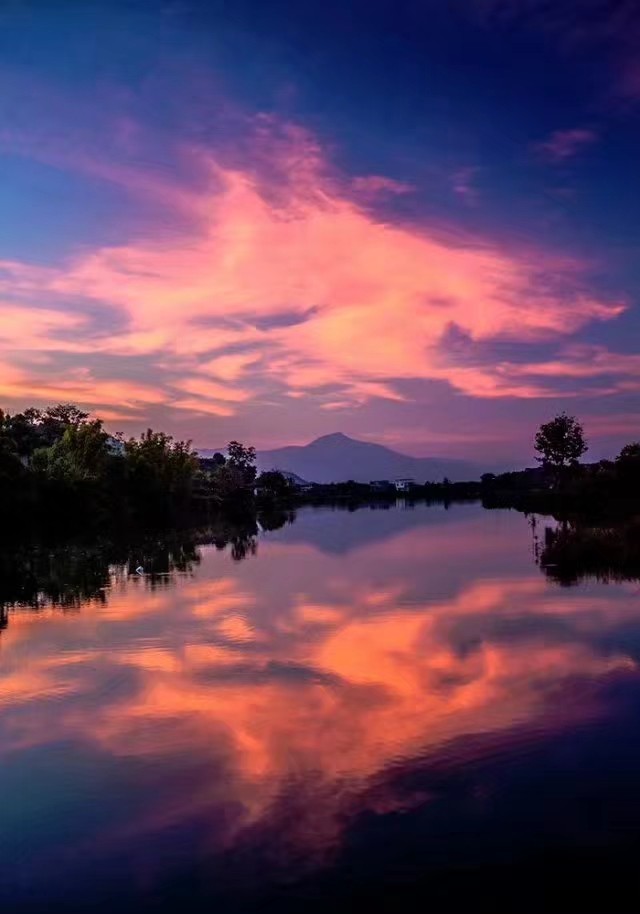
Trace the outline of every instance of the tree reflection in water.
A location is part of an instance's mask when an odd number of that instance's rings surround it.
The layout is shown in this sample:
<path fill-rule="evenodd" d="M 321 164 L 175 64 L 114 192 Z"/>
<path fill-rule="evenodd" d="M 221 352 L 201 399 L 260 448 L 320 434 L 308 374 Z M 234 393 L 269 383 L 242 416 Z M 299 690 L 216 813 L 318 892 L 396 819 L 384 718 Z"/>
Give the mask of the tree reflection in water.
<path fill-rule="evenodd" d="M 597 526 L 577 521 L 565 521 L 554 527 L 545 526 L 544 541 L 539 558 L 541 568 L 549 578 L 564 586 L 571 586 L 585 579 L 593 579 L 603 582 L 640 580 L 640 517 L 626 522 Z"/>
<path fill-rule="evenodd" d="M 107 589 L 115 582 L 135 573 L 140 568 L 147 588 L 154 589 L 170 586 L 177 575 L 191 575 L 200 562 L 200 547 L 211 544 L 221 551 L 228 550 L 230 557 L 237 562 L 257 554 L 259 529 L 275 530 L 296 519 L 293 511 L 278 511 L 267 514 L 230 519 L 220 519 L 206 528 L 149 535 L 129 542 L 102 540 L 89 545 L 74 543 L 50 545 L 35 544 L 22 545 L 14 549 L 0 549 L 0 629 L 7 627 L 10 610 L 21 607 L 36 610 L 54 606 L 66 611 L 78 609 L 87 602 L 106 602 Z"/>
<path fill-rule="evenodd" d="M 18 607 L 38 609 L 55 605 L 68 612 L 88 601 L 105 602 L 107 589 L 114 581 L 135 573 L 141 566 L 147 588 L 153 589 L 170 586 L 175 575 L 191 575 L 200 561 L 200 546 L 213 545 L 220 551 L 227 550 L 233 561 L 239 562 L 257 554 L 259 531 L 271 532 L 296 522 L 295 510 L 275 509 L 268 512 L 237 518 L 220 518 L 208 527 L 146 536 L 130 541 L 102 540 L 93 544 L 23 545 L 14 549 L 0 548 L 0 629 L 7 627 L 9 610 Z M 532 558 L 548 578 L 564 586 L 571 586 L 585 579 L 608 581 L 640 580 L 640 518 L 599 526 L 576 520 L 549 523 L 549 518 L 532 515 L 527 519 L 532 532 Z"/>

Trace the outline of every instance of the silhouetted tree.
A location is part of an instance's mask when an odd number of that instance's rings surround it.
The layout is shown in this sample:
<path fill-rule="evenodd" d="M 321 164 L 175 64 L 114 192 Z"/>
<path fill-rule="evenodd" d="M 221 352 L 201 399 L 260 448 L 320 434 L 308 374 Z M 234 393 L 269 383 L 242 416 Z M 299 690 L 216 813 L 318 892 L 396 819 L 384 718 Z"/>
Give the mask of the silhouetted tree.
<path fill-rule="evenodd" d="M 89 420 L 89 414 L 72 404 L 59 404 L 42 410 L 28 407 L 24 412 L 5 417 L 4 423 L 15 444 L 18 455 L 24 458 L 30 458 L 36 449 L 44 447 L 50 447 L 62 438 L 67 428 L 79 426 Z"/>
<path fill-rule="evenodd" d="M 632 442 L 621 449 L 620 453 L 616 459 L 616 464 L 620 467 L 629 467 L 636 471 L 640 471 L 640 442 Z"/>
<path fill-rule="evenodd" d="M 23 472 L 23 467 L 18 452 L 15 441 L 11 435 L 5 414 L 0 409 L 0 487 L 5 483 L 11 483 L 19 477 Z"/>
<path fill-rule="evenodd" d="M 218 454 L 213 466 L 209 465 L 204 471 L 199 478 L 202 488 L 209 493 L 209 497 L 216 503 L 242 511 L 246 511 L 253 502 L 256 469 L 255 465 L 256 453 L 254 447 L 246 447 L 239 442 L 233 440 L 228 447 L 228 457 Z"/>
<path fill-rule="evenodd" d="M 63 434 L 52 447 L 39 449 L 33 454 L 34 469 L 41 469 L 53 476 L 64 477 L 75 480 L 99 479 L 105 474 L 106 464 L 111 457 L 107 448 L 108 434 L 104 431 L 100 419 L 68 425 Z"/>
<path fill-rule="evenodd" d="M 34 409 L 28 409 L 21 413 L 13 415 L 6 414 L 3 424 L 7 434 L 11 439 L 19 458 L 30 458 L 35 449 L 46 444 L 40 431 L 42 411 Z"/>
<path fill-rule="evenodd" d="M 43 438 L 47 444 L 52 444 L 61 439 L 68 428 L 76 428 L 89 421 L 89 414 L 72 404 L 59 404 L 55 406 L 46 408 L 41 414 L 40 424 Z"/>
<path fill-rule="evenodd" d="M 252 447 L 246 447 L 234 440 L 229 443 L 227 451 L 228 455 L 227 464 L 240 471 L 243 475 L 247 483 L 254 482 L 256 475 L 256 468 L 255 464 L 256 458 L 256 450 Z"/>
<path fill-rule="evenodd" d="M 621 486 L 623 490 L 630 494 L 637 495 L 640 491 L 640 442 L 634 442 L 623 447 L 615 462 L 615 471 L 617 475 Z"/>
<path fill-rule="evenodd" d="M 544 466 L 553 470 L 556 484 L 558 484 L 566 468 L 576 466 L 580 457 L 587 451 L 588 447 L 582 426 L 575 417 L 569 416 L 563 412 L 550 421 L 541 425 L 535 437 L 535 450 L 541 455 L 535 459 L 542 462 Z"/>
<path fill-rule="evenodd" d="M 260 495 L 272 498 L 284 498 L 291 495 L 294 491 L 294 487 L 288 478 L 283 473 L 273 470 L 261 473 L 256 482 L 256 486 Z"/>
<path fill-rule="evenodd" d="M 149 429 L 137 439 L 130 439 L 125 446 L 125 455 L 131 499 L 142 512 L 150 514 L 166 513 L 167 509 L 185 504 L 189 498 L 193 481 L 198 468 L 197 454 L 192 449 L 190 441 L 174 441 L 171 436 Z"/>

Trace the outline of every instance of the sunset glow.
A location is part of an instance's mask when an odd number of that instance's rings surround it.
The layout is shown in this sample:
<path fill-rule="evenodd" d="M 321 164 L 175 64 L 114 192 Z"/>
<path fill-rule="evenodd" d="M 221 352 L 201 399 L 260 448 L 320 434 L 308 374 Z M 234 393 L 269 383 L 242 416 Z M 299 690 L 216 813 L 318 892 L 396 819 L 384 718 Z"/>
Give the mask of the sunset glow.
<path fill-rule="evenodd" d="M 74 16 L 6 14 L 5 33 L 22 37 L 4 52 L 0 141 L 3 169 L 0 197 L 11 224 L 0 236 L 0 399 L 9 411 L 70 400 L 103 417 L 111 429 L 134 435 L 150 424 L 209 447 L 236 437 L 262 447 L 301 442 L 338 429 L 413 452 L 531 460 L 530 429 L 558 404 L 582 416 L 596 453 L 605 456 L 637 433 L 639 383 L 636 216 L 622 201 L 613 214 L 604 193 L 630 201 L 637 194 L 635 85 L 626 36 L 636 23 L 616 18 L 601 41 L 561 2 L 557 16 L 543 23 L 542 4 L 532 3 L 521 16 L 513 3 L 452 4 L 448 13 L 428 2 L 408 15 L 414 35 L 401 49 L 385 34 L 396 21 L 391 6 L 376 4 L 347 61 L 344 36 L 330 29 L 325 4 L 279 5 L 272 21 L 190 2 L 151 15 L 135 5 L 93 3 Z M 455 70 L 427 34 L 433 31 L 444 48 L 463 46 L 474 66 Z M 323 75 L 314 72 L 293 39 L 277 38 L 285 11 L 290 34 L 312 46 Z M 535 44 L 542 84 L 531 87 L 531 52 L 516 60 L 510 44 Z M 387 58 L 375 60 L 363 52 L 380 39 Z M 98 32 L 103 39 L 90 64 L 85 45 Z M 418 85 L 399 59 L 421 66 Z M 372 97 L 364 104 L 362 79 L 370 78 Z M 510 78 L 501 84 L 494 73 L 509 64 Z M 578 79 L 591 57 L 591 80 Z"/>

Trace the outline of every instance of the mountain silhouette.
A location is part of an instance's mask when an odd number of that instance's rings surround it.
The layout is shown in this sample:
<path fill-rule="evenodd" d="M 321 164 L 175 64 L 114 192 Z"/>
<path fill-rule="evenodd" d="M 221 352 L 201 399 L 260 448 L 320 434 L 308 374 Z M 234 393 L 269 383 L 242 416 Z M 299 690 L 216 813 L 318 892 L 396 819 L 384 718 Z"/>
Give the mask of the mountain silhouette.
<path fill-rule="evenodd" d="M 258 466 L 260 470 L 277 469 L 293 473 L 305 480 L 321 483 L 351 480 L 365 482 L 403 477 L 412 478 L 418 483 L 429 481 L 439 482 L 446 476 L 452 481 L 464 481 L 478 478 L 486 468 L 463 460 L 435 457 L 418 458 L 403 454 L 381 445 L 353 439 L 342 433 L 333 433 L 318 438 L 305 446 L 286 446 L 281 448 L 258 452 Z"/>

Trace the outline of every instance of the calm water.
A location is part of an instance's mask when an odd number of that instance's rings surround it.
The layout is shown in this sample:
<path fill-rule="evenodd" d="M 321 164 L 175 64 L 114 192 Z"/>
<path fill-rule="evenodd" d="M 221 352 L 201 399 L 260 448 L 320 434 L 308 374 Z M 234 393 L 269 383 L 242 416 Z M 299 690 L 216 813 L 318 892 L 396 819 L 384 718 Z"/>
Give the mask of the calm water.
<path fill-rule="evenodd" d="M 535 563 L 534 532 L 522 515 L 468 505 L 407 510 L 301 511 L 295 523 L 232 547 L 208 545 L 155 554 L 150 549 L 129 555 L 129 566 L 101 564 L 93 554 L 50 568 L 42 584 L 29 569 L 28 605 L 10 606 L 0 636 L 0 906 L 2 911 L 372 911 L 567 912 L 640 910 L 637 865 L 640 843 L 640 600 L 638 583 L 585 583 L 560 588 Z M 129 573 L 142 561 L 146 575 Z"/>

